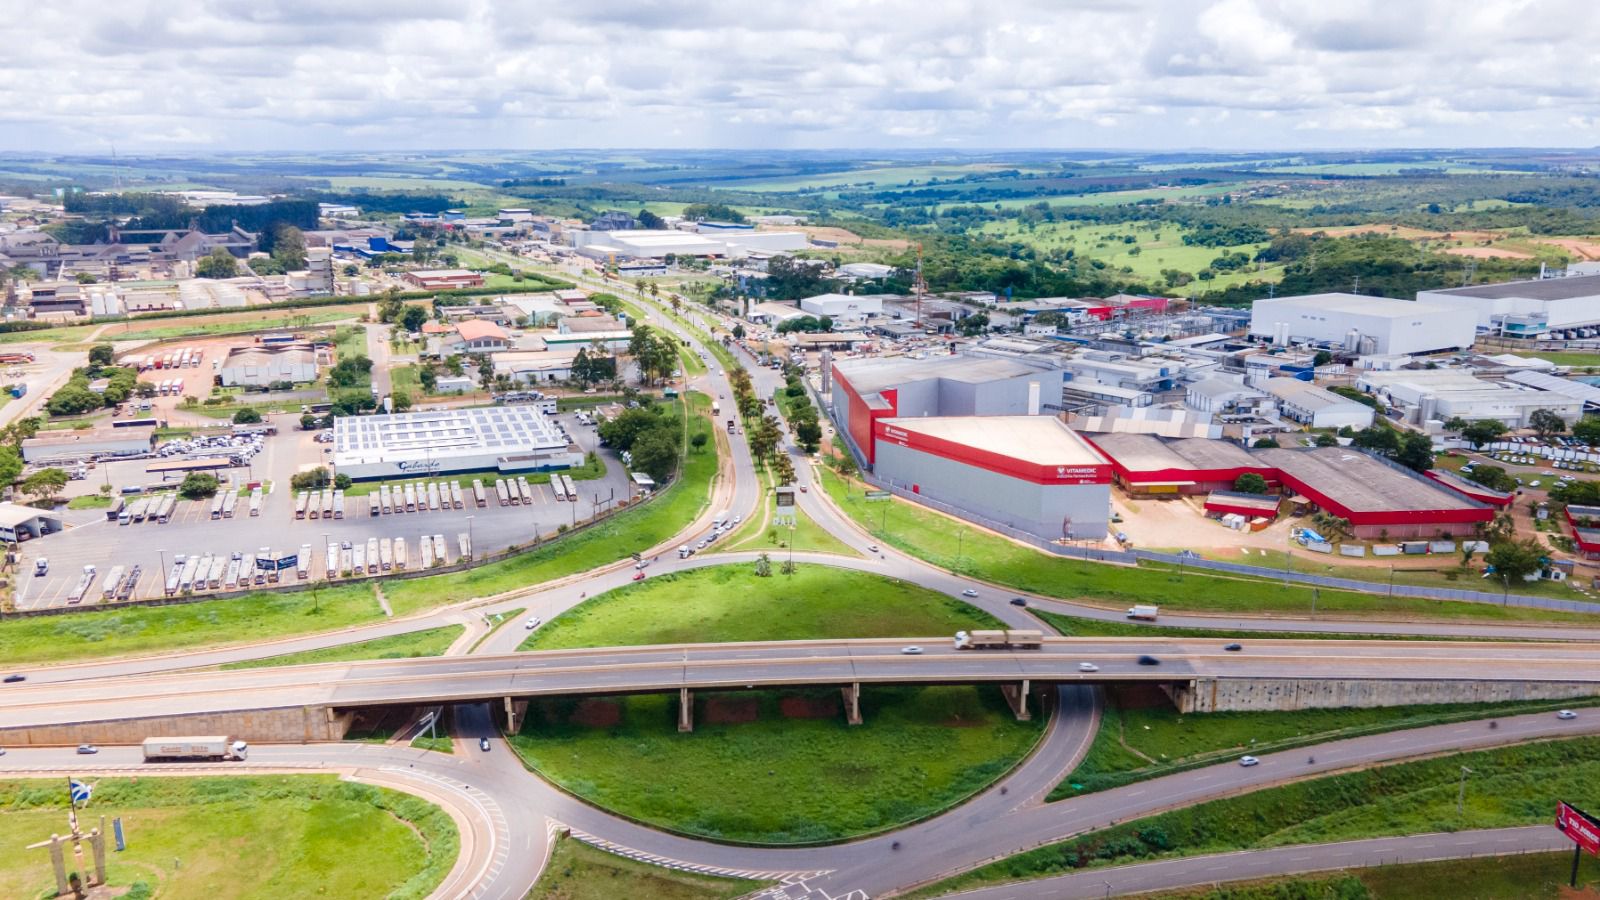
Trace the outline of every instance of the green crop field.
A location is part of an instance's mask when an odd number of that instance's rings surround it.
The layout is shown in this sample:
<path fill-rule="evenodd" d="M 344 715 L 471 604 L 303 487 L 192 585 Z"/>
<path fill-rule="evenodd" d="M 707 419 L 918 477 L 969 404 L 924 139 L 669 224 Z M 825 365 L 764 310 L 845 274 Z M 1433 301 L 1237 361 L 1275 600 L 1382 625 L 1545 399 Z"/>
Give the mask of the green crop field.
<path fill-rule="evenodd" d="M 455 863 L 459 841 L 456 825 L 442 809 L 410 795 L 324 776 L 244 776 L 218 777 L 86 778 L 94 787 L 92 803 L 78 817 L 95 825 L 99 816 L 122 818 L 128 849 L 106 854 L 110 884 L 132 895 L 166 900 L 274 900 L 291 897 L 334 896 L 419 900 L 429 895 Z M 54 881 L 47 851 L 23 848 L 66 829 L 66 797 L 61 780 L 0 780 L 0 896 L 19 898 L 53 895 Z"/>
<path fill-rule="evenodd" d="M 993 782 L 1025 755 L 1043 731 L 1041 721 L 1016 722 L 997 687 L 956 686 L 919 688 L 863 687 L 861 702 L 864 724 L 850 727 L 843 719 L 838 690 L 697 694 L 694 732 L 678 733 L 676 695 L 534 700 L 513 745 L 535 771 L 591 803 L 655 826 L 714 840 L 778 844 L 830 842 L 890 829 L 944 810 Z"/>
<path fill-rule="evenodd" d="M 671 644 L 690 642 L 927 636 L 946 636 L 963 629 L 999 627 L 1000 623 L 989 614 L 940 593 L 872 574 L 801 563 L 793 575 L 782 575 L 774 562 L 771 577 L 756 577 L 752 564 L 726 565 L 655 577 L 600 595 L 552 620 L 518 648 L 542 650 L 615 645 Z"/>

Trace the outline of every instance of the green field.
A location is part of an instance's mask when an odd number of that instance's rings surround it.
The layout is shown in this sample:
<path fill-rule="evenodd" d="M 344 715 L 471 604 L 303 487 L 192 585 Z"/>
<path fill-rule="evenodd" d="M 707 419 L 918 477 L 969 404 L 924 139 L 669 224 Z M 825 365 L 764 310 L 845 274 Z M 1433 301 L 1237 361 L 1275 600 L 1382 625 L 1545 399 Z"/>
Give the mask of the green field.
<path fill-rule="evenodd" d="M 1268 244 L 1264 242 L 1214 248 L 1184 244 L 1182 240 L 1187 231 L 1183 226 L 1169 222 L 1101 225 L 1069 222 L 1046 222 L 1031 226 L 1013 219 L 985 224 L 979 233 L 992 237 L 1029 244 L 1045 251 L 1072 250 L 1076 255 L 1102 261 L 1114 268 L 1125 268 L 1134 276 L 1154 284 L 1163 283 L 1162 270 L 1174 269 L 1194 275 L 1207 268 L 1213 260 L 1225 254 L 1241 252 L 1252 257 Z M 1194 280 L 1187 285 L 1171 288 L 1172 292 L 1182 295 L 1225 287 L 1252 280 L 1275 281 L 1282 277 L 1282 266 L 1264 266 L 1259 269 L 1252 265 L 1230 272 L 1221 272 L 1211 281 Z M 1116 194 L 1090 194 L 1086 198 L 1114 197 Z M 1131 236 L 1136 240 L 1130 243 L 1124 239 Z"/>
<path fill-rule="evenodd" d="M 1476 720 L 1597 705 L 1597 700 L 1536 701 L 1472 704 L 1445 704 L 1368 708 L 1313 709 L 1293 711 L 1182 714 L 1158 698 L 1144 697 L 1144 702 L 1125 702 L 1116 690 L 1107 704 L 1101 726 L 1085 759 L 1047 797 L 1053 801 L 1230 760 L 1244 754 L 1264 754 L 1359 736 L 1451 722 Z"/>
<path fill-rule="evenodd" d="M 909 895 L 935 896 L 995 883 L 1032 879 L 1084 868 L 1123 864 L 1143 860 L 1376 837 L 1548 823 L 1558 798 L 1585 808 L 1600 802 L 1600 742 L 1588 739 L 1544 742 L 1394 764 L 1258 790 L 1119 824 L 997 861 Z M 1456 812 L 1462 765 L 1469 768 L 1462 814 Z"/>
<path fill-rule="evenodd" d="M 967 165 L 944 165 L 872 167 L 837 172 L 751 181 L 728 181 L 718 186 L 746 191 L 765 192 L 792 192 L 810 189 L 837 188 L 865 185 L 879 189 L 926 181 L 931 178 L 949 179 L 960 178 L 1003 167 L 998 165 L 971 164 Z"/>
<path fill-rule="evenodd" d="M 258 642 L 278 637 L 332 630 L 379 620 L 384 617 L 369 584 L 343 584 L 310 591 L 286 593 L 262 592 L 235 599 L 202 601 L 168 606 L 142 606 L 0 620 L 0 659 L 15 664 L 38 664 L 168 652 L 194 648 Z"/>
<path fill-rule="evenodd" d="M 996 687 L 959 686 L 918 688 L 863 687 L 861 702 L 864 725 L 845 725 L 838 690 L 697 694 L 694 732 L 678 733 L 676 695 L 535 700 L 513 745 L 531 767 L 564 789 L 599 806 L 654 826 L 715 840 L 778 844 L 830 842 L 893 828 L 945 810 L 1001 776 L 1026 754 L 1043 730 L 1041 721 L 1017 723 Z"/>
<path fill-rule="evenodd" d="M 1530 352 L 1513 354 L 1525 358 L 1534 358 L 1543 359 L 1557 365 L 1585 368 L 1600 368 L 1600 353 L 1557 351 L 1553 352 Z"/>
<path fill-rule="evenodd" d="M 97 826 L 99 816 L 122 818 L 128 849 L 106 854 L 110 884 L 125 889 L 144 884 L 128 896 L 158 896 L 166 900 L 248 900 L 320 896 L 426 898 L 453 866 L 458 850 L 458 832 L 450 816 L 437 806 L 400 792 L 338 780 L 332 776 L 243 776 L 225 777 L 85 778 L 94 788 L 93 799 L 79 821 Z M 66 797 L 61 780 L 0 780 L 0 895 L 20 898 L 53 895 L 54 883 L 47 851 L 23 848 L 66 829 Z"/>
<path fill-rule="evenodd" d="M 1144 565 L 1136 567 L 1101 564 L 1047 555 L 897 498 L 884 501 L 865 501 L 859 482 L 847 483 L 828 467 L 820 469 L 828 494 L 847 515 L 878 539 L 933 564 L 1002 585 L 1036 593 L 1113 608 L 1133 603 L 1154 603 L 1171 610 L 1243 613 L 1307 613 L 1312 609 L 1313 589 L 1268 579 L 1178 573 L 1175 567 Z M 1431 601 L 1327 589 L 1316 592 L 1317 611 L 1352 617 L 1373 616 L 1389 619 L 1438 619 L 1498 621 L 1529 620 L 1583 622 L 1591 620 L 1583 615 L 1476 603 Z"/>
<path fill-rule="evenodd" d="M 450 625 L 437 628 L 384 637 L 366 641 L 295 653 L 225 664 L 221 669 L 238 669 L 349 661 L 425 657 L 442 655 L 465 630 L 463 625 Z"/>
<path fill-rule="evenodd" d="M 527 900 L 614 900 L 621 897 L 630 900 L 731 900 L 764 887 L 768 883 L 710 876 L 660 867 L 609 853 L 566 836 L 558 838 L 544 871 L 527 896 Z"/>
<path fill-rule="evenodd" d="M 800 563 L 794 575 L 781 575 L 775 562 L 771 577 L 757 578 L 750 564 L 728 565 L 660 576 L 605 593 L 555 618 L 525 641 L 519 649 L 530 650 L 704 642 L 846 638 L 944 636 L 963 629 L 999 627 L 1000 623 L 987 613 L 949 597 L 914 585 L 861 572 Z"/>
<path fill-rule="evenodd" d="M 687 451 L 680 476 L 658 496 L 642 506 L 617 513 L 575 535 L 501 561 L 455 573 L 389 582 L 384 591 L 396 615 L 530 586 L 585 571 L 649 549 L 682 530 L 706 508 L 718 466 L 714 440 L 698 451 L 686 443 Z M 694 393 L 689 398 L 695 414 L 687 417 L 690 430 L 710 434 L 709 398 Z"/>
<path fill-rule="evenodd" d="M 75 510 L 94 509 L 105 509 L 111 506 L 113 499 L 110 495 L 90 494 L 72 498 L 67 504 L 67 508 Z"/>

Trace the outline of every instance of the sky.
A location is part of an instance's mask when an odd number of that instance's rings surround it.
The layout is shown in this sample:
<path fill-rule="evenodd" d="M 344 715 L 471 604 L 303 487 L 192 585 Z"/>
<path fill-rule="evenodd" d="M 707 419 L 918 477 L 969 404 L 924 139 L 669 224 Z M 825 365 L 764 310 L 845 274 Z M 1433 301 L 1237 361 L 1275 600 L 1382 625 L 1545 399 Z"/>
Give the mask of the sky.
<path fill-rule="evenodd" d="M 1600 137 L 1600 5 L 1589 0 L 910 0 L 773 2 L 768 0 L 390 0 L 366 3 L 319 0 L 0 0 L 0 151 L 78 153 L 256 150 L 554 149 L 584 147 L 813 149 L 832 148 L 999 148 L 1280 149 L 1598 145 Z"/>

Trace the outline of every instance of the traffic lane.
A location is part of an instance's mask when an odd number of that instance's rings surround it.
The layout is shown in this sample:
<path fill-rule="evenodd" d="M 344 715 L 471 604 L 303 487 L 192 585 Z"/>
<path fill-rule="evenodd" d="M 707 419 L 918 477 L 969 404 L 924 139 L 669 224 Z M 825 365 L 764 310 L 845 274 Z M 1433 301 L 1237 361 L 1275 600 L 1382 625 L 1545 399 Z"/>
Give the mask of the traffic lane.
<path fill-rule="evenodd" d="M 963 900 L 1082 900 L 1241 881 L 1312 872 L 1342 870 L 1531 852 L 1568 850 L 1573 842 L 1550 825 L 1537 826 L 1404 836 L 1325 844 L 1295 845 L 1270 849 L 1163 860 L 1110 868 L 1098 868 L 1050 878 L 1005 884 L 963 892 Z"/>
<path fill-rule="evenodd" d="M 951 817 L 935 820 L 912 841 L 902 838 L 904 867 L 892 872 L 869 866 L 856 870 L 840 869 L 828 882 L 836 887 L 864 888 L 873 896 L 950 876 L 987 861 L 1119 823 L 1237 793 L 1243 793 L 1294 780 L 1427 755 L 1493 747 L 1539 739 L 1581 737 L 1600 733 L 1600 717 L 1562 721 L 1552 714 L 1543 713 L 1486 721 L 1447 724 L 1341 740 L 1301 749 L 1261 755 L 1257 766 L 1243 767 L 1232 761 L 1018 811 L 1006 819 L 1004 829 L 965 829 Z"/>

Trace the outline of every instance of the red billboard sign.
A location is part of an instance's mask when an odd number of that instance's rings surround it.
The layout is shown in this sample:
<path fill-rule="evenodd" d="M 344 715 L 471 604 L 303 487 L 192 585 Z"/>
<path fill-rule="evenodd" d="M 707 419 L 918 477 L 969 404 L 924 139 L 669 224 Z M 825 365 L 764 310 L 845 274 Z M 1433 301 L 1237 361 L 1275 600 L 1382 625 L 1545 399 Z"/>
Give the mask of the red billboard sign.
<path fill-rule="evenodd" d="M 1593 855 L 1600 855 L 1600 821 L 1573 806 L 1558 801 L 1556 828 L 1575 842 L 1579 848 Z"/>

